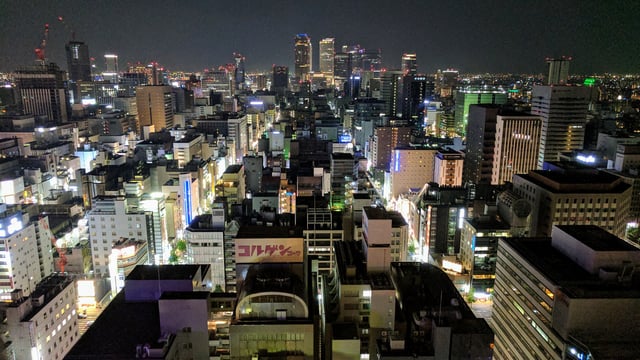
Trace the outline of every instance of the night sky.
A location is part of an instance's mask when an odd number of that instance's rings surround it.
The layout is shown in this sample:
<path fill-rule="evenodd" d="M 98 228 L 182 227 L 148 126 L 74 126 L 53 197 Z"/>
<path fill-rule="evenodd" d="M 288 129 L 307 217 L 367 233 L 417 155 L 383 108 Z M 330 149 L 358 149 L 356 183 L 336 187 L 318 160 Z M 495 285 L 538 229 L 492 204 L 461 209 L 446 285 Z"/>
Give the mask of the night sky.
<path fill-rule="evenodd" d="M 365 48 L 382 48 L 384 65 L 388 68 L 399 67 L 402 52 L 417 52 L 419 71 L 426 72 L 452 67 L 466 73 L 478 72 L 542 73 L 546 56 L 573 55 L 571 73 L 584 74 L 608 72 L 621 73 L 640 73 L 640 1 L 596 0 L 516 0 L 512 1 L 472 0 L 385 0 L 321 0 L 315 1 L 261 0 L 157 1 L 0 0 L 0 71 L 13 71 L 19 66 L 34 63 L 34 48 L 40 44 L 45 22 L 50 24 L 47 57 L 67 69 L 63 44 L 70 39 L 71 33 L 56 17 L 63 16 L 69 27 L 75 29 L 76 39 L 87 43 L 99 69 L 104 66 L 104 52 L 118 53 L 121 71 L 128 63 L 156 61 L 172 70 L 199 71 L 205 68 L 232 62 L 232 54 L 237 51 L 245 56 L 248 70 L 265 70 L 276 64 L 293 65 L 293 40 L 296 33 L 308 33 L 314 44 L 314 71 L 318 68 L 318 41 L 325 37 L 336 37 L 336 47 L 346 44 L 359 44 Z"/>

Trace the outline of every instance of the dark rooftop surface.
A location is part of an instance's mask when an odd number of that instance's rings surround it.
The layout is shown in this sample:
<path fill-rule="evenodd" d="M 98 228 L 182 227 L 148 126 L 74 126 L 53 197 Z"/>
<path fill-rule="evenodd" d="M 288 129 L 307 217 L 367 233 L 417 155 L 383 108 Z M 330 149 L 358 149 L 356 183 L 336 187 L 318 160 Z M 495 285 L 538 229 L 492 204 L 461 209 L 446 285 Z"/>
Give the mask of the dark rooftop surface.
<path fill-rule="evenodd" d="M 622 181 L 621 178 L 606 172 L 591 173 L 587 176 L 583 173 L 576 174 L 572 172 L 550 171 L 535 170 L 527 174 L 519 174 L 515 175 L 523 178 L 549 191 L 564 193 L 581 193 L 585 192 L 612 193 L 620 193 L 626 191 L 630 186 Z"/>
<path fill-rule="evenodd" d="M 298 227 L 276 226 L 250 225 L 242 225 L 239 230 L 235 238 L 298 238 L 303 237 L 303 229 Z"/>
<path fill-rule="evenodd" d="M 159 312 L 157 302 L 124 302 L 124 291 L 121 291 L 111 302 L 66 356 L 65 359 L 71 360 L 82 359 L 136 359 L 136 345 L 148 343 L 152 345 L 157 343 L 161 335 L 160 330 Z"/>
<path fill-rule="evenodd" d="M 205 291 L 168 291 L 161 294 L 160 300 L 178 300 L 199 299 L 208 299 L 210 293 Z"/>
<path fill-rule="evenodd" d="M 333 337 L 336 340 L 358 340 L 359 338 L 358 329 L 356 323 L 332 323 Z"/>
<path fill-rule="evenodd" d="M 504 238 L 502 241 L 511 247 L 547 278 L 560 286 L 567 295 L 576 298 L 631 298 L 640 297 L 640 289 L 637 285 L 630 287 L 617 282 L 604 282 L 596 275 L 592 275 L 552 246 L 550 238 Z"/>
<path fill-rule="evenodd" d="M 585 225 L 581 226 L 573 225 L 560 225 L 558 228 L 579 240 L 592 249 L 596 251 L 640 251 L 640 249 L 630 244 L 614 235 L 599 227 L 594 225 Z"/>
<path fill-rule="evenodd" d="M 159 278 L 163 280 L 183 280 L 192 279 L 198 270 L 202 267 L 207 267 L 210 265 L 188 265 L 166 266 L 144 265 L 137 265 L 134 269 L 127 277 L 126 280 L 156 280 Z M 204 274 L 206 271 L 202 270 L 200 274 Z"/>
<path fill-rule="evenodd" d="M 244 165 L 237 164 L 233 164 L 235 165 L 229 165 L 226 169 L 224 173 L 232 174 L 233 173 L 238 173 L 242 167 Z"/>

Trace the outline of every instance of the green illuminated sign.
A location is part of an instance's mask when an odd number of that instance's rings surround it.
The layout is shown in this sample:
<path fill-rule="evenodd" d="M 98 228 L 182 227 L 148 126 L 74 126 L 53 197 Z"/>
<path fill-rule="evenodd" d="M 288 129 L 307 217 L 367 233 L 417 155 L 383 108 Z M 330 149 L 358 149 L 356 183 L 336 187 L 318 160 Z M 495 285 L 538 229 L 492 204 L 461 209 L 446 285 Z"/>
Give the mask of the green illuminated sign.
<path fill-rule="evenodd" d="M 584 83 L 582 83 L 586 86 L 593 86 L 595 83 L 595 78 L 585 78 Z"/>

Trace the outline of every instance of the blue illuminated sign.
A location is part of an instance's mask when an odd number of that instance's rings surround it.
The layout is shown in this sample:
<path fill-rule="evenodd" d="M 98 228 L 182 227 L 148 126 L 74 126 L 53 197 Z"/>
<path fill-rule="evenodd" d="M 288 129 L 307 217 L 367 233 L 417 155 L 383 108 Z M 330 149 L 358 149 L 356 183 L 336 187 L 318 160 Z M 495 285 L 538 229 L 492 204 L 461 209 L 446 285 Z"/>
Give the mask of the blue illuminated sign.
<path fill-rule="evenodd" d="M 184 209 L 185 217 L 187 225 L 191 224 L 192 217 L 192 213 L 191 211 L 192 207 L 191 186 L 190 180 L 186 180 L 184 184 Z"/>

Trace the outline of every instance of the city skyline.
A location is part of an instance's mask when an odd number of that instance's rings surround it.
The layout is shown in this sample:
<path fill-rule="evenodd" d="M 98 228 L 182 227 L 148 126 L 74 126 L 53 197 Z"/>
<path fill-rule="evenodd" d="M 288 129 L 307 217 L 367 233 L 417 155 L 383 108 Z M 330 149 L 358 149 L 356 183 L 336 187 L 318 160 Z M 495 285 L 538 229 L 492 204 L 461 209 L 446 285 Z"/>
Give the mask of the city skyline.
<path fill-rule="evenodd" d="M 640 64 L 637 56 L 640 46 L 630 35 L 639 31 L 640 24 L 632 18 L 640 9 L 640 3 L 632 2 L 565 1 L 561 3 L 546 1 L 534 2 L 496 1 L 477 3 L 450 3 L 430 1 L 405 1 L 398 4 L 379 1 L 337 2 L 287 2 L 277 4 L 243 1 L 218 5 L 192 2 L 184 4 L 143 1 L 132 3 L 116 1 L 90 4 L 73 0 L 44 3 L 1 0 L 0 9 L 0 71 L 13 71 L 21 66 L 33 64 L 35 57 L 33 49 L 39 46 L 43 37 L 45 22 L 50 24 L 46 57 L 66 69 L 64 45 L 75 32 L 75 40 L 86 42 L 99 70 L 103 65 L 103 54 L 111 52 L 119 55 L 121 70 L 129 63 L 155 61 L 172 70 L 196 71 L 232 62 L 234 52 L 245 55 L 247 70 L 269 70 L 272 64 L 293 66 L 293 39 L 297 33 L 307 33 L 312 39 L 314 71 L 318 71 L 318 42 L 325 37 L 335 37 L 336 49 L 345 44 L 358 44 L 367 49 L 382 49 L 383 63 L 388 69 L 399 68 L 403 52 L 417 53 L 418 72 L 427 73 L 451 67 L 467 72 L 545 73 L 544 57 L 567 55 L 574 57 L 570 73 L 583 74 L 607 72 L 620 73 L 636 72 Z M 65 23 L 58 22 L 58 16 L 63 16 Z"/>

